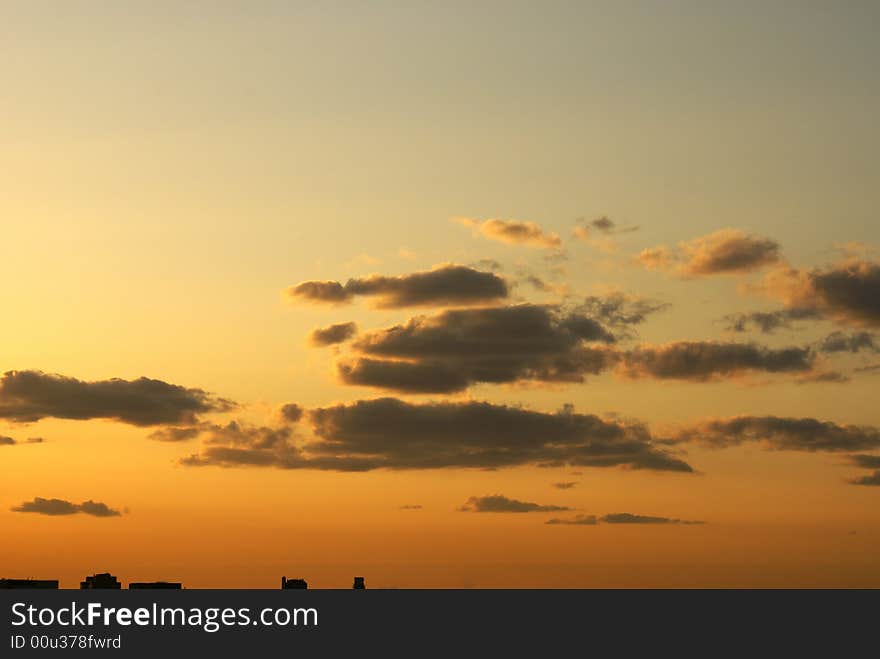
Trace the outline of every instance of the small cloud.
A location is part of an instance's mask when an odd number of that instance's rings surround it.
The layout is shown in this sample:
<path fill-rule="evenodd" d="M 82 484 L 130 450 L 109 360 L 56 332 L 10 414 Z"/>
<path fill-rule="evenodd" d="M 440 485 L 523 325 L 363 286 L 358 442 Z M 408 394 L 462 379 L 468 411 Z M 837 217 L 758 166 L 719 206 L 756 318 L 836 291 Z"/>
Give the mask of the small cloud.
<path fill-rule="evenodd" d="M 97 517 L 108 517 L 121 516 L 121 512 L 111 508 L 103 503 L 90 500 L 77 504 L 61 499 L 48 499 L 37 497 L 32 500 L 11 508 L 12 512 L 33 513 L 51 516 L 65 516 L 80 513 Z"/>
<path fill-rule="evenodd" d="M 605 215 L 589 221 L 580 218 L 572 232 L 573 236 L 583 242 L 608 253 L 613 253 L 617 251 L 617 247 L 612 237 L 616 235 L 638 231 L 640 226 L 630 226 L 620 227 Z"/>
<path fill-rule="evenodd" d="M 546 521 L 545 524 L 554 525 L 588 525 L 592 526 L 597 524 L 599 519 L 594 515 L 579 514 L 572 518 L 552 518 Z"/>
<path fill-rule="evenodd" d="M 842 352 L 857 353 L 863 350 L 873 352 L 880 352 L 880 346 L 875 342 L 875 338 L 872 333 L 864 331 L 847 334 L 841 331 L 835 331 L 830 334 L 821 340 L 818 345 L 818 350 L 827 353 L 838 353 Z"/>
<path fill-rule="evenodd" d="M 675 524 L 698 525 L 706 523 L 702 521 L 683 520 L 664 517 L 643 515 L 628 513 L 611 513 L 600 518 L 600 521 L 607 524 Z"/>
<path fill-rule="evenodd" d="M 9 436 L 0 436 L 0 446 L 8 446 L 19 445 L 22 443 Z M 41 437 L 31 437 L 26 439 L 24 443 L 30 444 L 43 443 L 45 440 Z"/>
<path fill-rule="evenodd" d="M 310 336 L 310 342 L 313 346 L 322 347 L 345 342 L 354 336 L 357 332 L 357 324 L 354 322 L 344 322 L 313 330 Z"/>
<path fill-rule="evenodd" d="M 554 488 L 565 490 L 574 488 L 577 484 L 577 482 L 558 482 L 552 484 Z"/>
<path fill-rule="evenodd" d="M 400 506 L 400 510 L 422 510 L 423 506 L 420 504 L 407 504 Z"/>
<path fill-rule="evenodd" d="M 458 218 L 456 221 L 465 226 L 471 227 L 478 233 L 488 239 L 512 245 L 524 245 L 537 248 L 550 249 L 557 249 L 562 245 L 558 234 L 546 232 L 535 222 L 514 220 L 490 219 L 480 221 L 469 218 Z"/>
<path fill-rule="evenodd" d="M 201 427 L 197 426 L 192 426 L 188 427 L 166 427 L 158 429 L 148 435 L 148 438 L 156 441 L 173 442 L 185 441 L 197 437 L 201 432 Z"/>
<path fill-rule="evenodd" d="M 545 505 L 508 498 L 502 495 L 491 495 L 480 497 L 470 497 L 466 503 L 459 510 L 463 512 L 521 513 L 534 512 L 550 512 L 571 510 L 567 506 Z"/>
<path fill-rule="evenodd" d="M 401 259 L 412 261 L 417 259 L 417 254 L 413 250 L 403 247 L 398 249 L 398 255 Z"/>
<path fill-rule="evenodd" d="M 744 274 L 778 262 L 780 257 L 780 245 L 774 240 L 735 229 L 728 228 L 685 242 L 679 243 L 676 249 L 671 249 L 663 245 L 643 250 L 635 259 L 645 268 L 651 270 L 662 270 L 673 269 L 676 274 L 685 278 L 710 276 L 726 274 Z"/>
<path fill-rule="evenodd" d="M 870 486 L 880 486 L 880 470 L 875 470 L 872 474 L 854 479 L 848 482 L 855 485 Z"/>
<path fill-rule="evenodd" d="M 395 276 L 372 275 L 365 277 L 349 279 L 344 285 L 337 281 L 307 281 L 288 287 L 284 293 L 287 298 L 294 302 L 338 305 L 348 303 L 358 296 L 375 298 L 377 307 L 389 309 L 424 306 L 464 306 L 491 303 L 508 297 L 509 289 L 506 281 L 494 273 L 484 272 L 460 265 L 446 264 L 430 270 Z"/>
<path fill-rule="evenodd" d="M 300 405 L 293 403 L 284 404 L 280 409 L 280 414 L 283 420 L 292 423 L 298 422 L 302 417 L 304 411 Z"/>

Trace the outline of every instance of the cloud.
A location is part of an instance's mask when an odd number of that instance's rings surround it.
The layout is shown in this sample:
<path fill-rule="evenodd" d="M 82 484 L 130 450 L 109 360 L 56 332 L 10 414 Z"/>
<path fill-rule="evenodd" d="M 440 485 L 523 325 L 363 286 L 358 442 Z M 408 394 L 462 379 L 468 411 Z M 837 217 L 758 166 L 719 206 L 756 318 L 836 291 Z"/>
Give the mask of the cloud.
<path fill-rule="evenodd" d="M 613 343 L 616 338 L 597 321 L 582 314 L 561 312 L 553 307 L 524 304 L 508 307 L 452 310 L 431 316 L 418 316 L 401 325 L 363 334 L 353 345 L 354 350 L 367 357 L 339 364 L 339 372 L 342 382 L 417 393 L 446 393 L 463 390 L 476 381 L 499 383 L 526 380 L 582 382 L 585 373 L 598 372 L 604 367 L 604 354 L 581 350 L 584 342 Z"/>
<path fill-rule="evenodd" d="M 876 470 L 871 474 L 853 479 L 848 482 L 855 485 L 870 486 L 880 486 L 880 470 Z"/>
<path fill-rule="evenodd" d="M 181 427 L 175 427 L 171 426 L 157 429 L 148 435 L 148 438 L 156 441 L 169 442 L 175 442 L 184 441 L 196 438 L 202 431 L 201 427 L 197 426 Z"/>
<path fill-rule="evenodd" d="M 6 446 L 19 445 L 22 443 L 9 436 L 0 436 L 0 446 Z M 45 440 L 41 437 L 28 437 L 24 443 L 32 444 L 37 443 L 43 443 Z"/>
<path fill-rule="evenodd" d="M 547 520 L 544 524 L 553 525 L 586 525 L 593 526 L 598 524 L 598 518 L 594 515 L 579 514 L 572 518 L 552 518 Z"/>
<path fill-rule="evenodd" d="M 706 447 L 719 448 L 739 445 L 746 442 L 760 443 L 769 449 L 815 452 L 846 452 L 870 450 L 880 448 L 880 430 L 872 426 L 844 425 L 808 417 L 799 418 L 768 416 L 736 416 L 728 418 L 703 420 L 681 430 L 669 441 L 674 442 L 694 442 Z"/>
<path fill-rule="evenodd" d="M 708 381 L 752 371 L 777 373 L 809 371 L 813 365 L 814 357 L 809 348 L 792 347 L 779 349 L 773 349 L 750 343 L 728 343 L 709 341 L 684 341 L 655 346 L 642 346 L 626 352 L 618 362 L 618 372 L 630 378 L 651 377 L 661 379 L 677 379 L 697 381 Z"/>
<path fill-rule="evenodd" d="M 539 248 L 558 248 L 562 245 L 558 234 L 546 232 L 536 223 L 529 221 L 490 219 L 480 221 L 469 218 L 460 218 L 456 220 L 461 224 L 472 228 L 478 233 L 489 239 L 507 244 L 522 245 Z"/>
<path fill-rule="evenodd" d="M 646 320 L 648 316 L 654 313 L 668 309 L 672 305 L 644 298 L 629 296 L 619 291 L 602 296 L 587 296 L 578 310 L 606 325 L 617 328 L 641 324 Z"/>
<path fill-rule="evenodd" d="M 849 456 L 854 464 L 860 467 L 870 469 L 880 469 L 880 455 L 874 455 L 859 454 L 857 455 Z"/>
<path fill-rule="evenodd" d="M 678 524 L 695 525 L 704 524 L 704 521 L 688 520 L 683 520 L 672 518 L 634 514 L 630 513 L 611 513 L 600 518 L 600 521 L 607 524 Z"/>
<path fill-rule="evenodd" d="M 572 518 L 554 518 L 547 520 L 544 524 L 557 525 L 586 525 L 593 526 L 599 523 L 614 524 L 668 524 L 701 525 L 706 523 L 702 521 L 686 520 L 654 516 L 640 515 L 629 513 L 613 513 L 599 517 L 592 515 L 579 514 Z"/>
<path fill-rule="evenodd" d="M 315 469 L 341 471 L 365 471 L 374 469 L 497 468 L 524 465 L 567 465 L 691 472 L 692 468 L 679 457 L 655 445 L 649 431 L 641 424 L 602 420 L 598 416 L 574 413 L 568 409 L 557 413 L 546 413 L 483 402 L 442 402 L 415 404 L 392 398 L 382 398 L 310 410 L 309 417 L 316 439 L 296 445 L 289 431 L 232 424 L 209 438 L 200 452 L 181 461 L 187 466 L 270 466 L 288 469 Z"/>
<path fill-rule="evenodd" d="M 508 498 L 502 495 L 492 495 L 479 497 L 473 496 L 458 510 L 465 512 L 517 513 L 540 512 L 550 512 L 571 510 L 567 506 L 545 505 Z"/>
<path fill-rule="evenodd" d="M 796 384 L 833 383 L 845 383 L 851 381 L 850 377 L 838 371 L 832 370 L 827 371 L 819 371 L 808 373 L 798 377 L 795 381 Z"/>
<path fill-rule="evenodd" d="M 327 327 L 315 329 L 310 335 L 310 341 L 313 346 L 321 347 L 341 343 L 347 341 L 355 335 L 357 331 L 357 324 L 354 322 L 345 322 L 343 323 L 333 324 Z"/>
<path fill-rule="evenodd" d="M 819 342 L 818 348 L 819 352 L 832 353 L 844 352 L 857 353 L 864 349 L 874 352 L 880 352 L 880 347 L 874 341 L 874 335 L 868 332 L 857 332 L 848 335 L 840 331 L 834 331 Z"/>
<path fill-rule="evenodd" d="M 676 274 L 683 277 L 702 277 L 723 274 L 741 274 L 753 271 L 772 264 L 779 261 L 779 244 L 774 240 L 734 229 L 726 228 L 690 241 L 679 243 L 676 249 L 670 249 L 665 246 L 660 246 L 643 250 L 636 259 L 647 269 L 673 269 Z"/>
<path fill-rule="evenodd" d="M 785 328 L 790 328 L 792 321 L 821 319 L 821 315 L 815 309 L 807 308 L 792 308 L 766 312 L 754 312 L 733 314 L 725 316 L 724 320 L 728 322 L 727 330 L 735 332 L 745 332 L 751 327 L 759 329 L 763 333 L 773 333 L 776 329 Z"/>
<path fill-rule="evenodd" d="M 880 373 L 880 363 L 876 363 L 872 364 L 869 364 L 862 367 L 858 367 L 854 369 L 855 372 L 875 374 L 876 373 Z"/>
<path fill-rule="evenodd" d="M 349 302 L 358 296 L 374 297 L 377 308 L 397 308 L 423 306 L 448 306 L 485 304 L 506 298 L 509 294 L 508 285 L 502 277 L 490 272 L 483 272 L 461 265 L 442 265 L 431 270 L 396 276 L 373 275 L 348 280 L 345 285 L 334 281 L 306 281 L 290 287 L 285 292 L 286 296 L 293 301 L 301 302 L 339 304 Z"/>
<path fill-rule="evenodd" d="M 758 290 L 783 301 L 787 307 L 812 309 L 817 313 L 842 323 L 860 326 L 880 327 L 880 264 L 856 258 L 849 258 L 835 265 L 809 270 L 781 267 L 768 272 Z"/>
<path fill-rule="evenodd" d="M 477 383 L 497 384 L 524 381 L 552 383 L 582 383 L 588 375 L 597 375 L 611 368 L 624 377 L 709 381 L 750 372 L 803 373 L 811 371 L 816 355 L 808 348 L 796 347 L 773 349 L 750 343 L 725 343 L 710 341 L 687 341 L 658 345 L 646 345 L 624 350 L 613 345 L 617 339 L 600 321 L 582 313 L 564 313 L 553 307 L 526 304 L 485 309 L 450 310 L 433 316 L 418 316 L 399 326 L 364 333 L 351 347 L 360 356 L 344 358 L 337 366 L 338 377 L 346 384 L 413 393 L 450 393 L 462 391 Z M 639 323 L 639 309 L 623 306 L 615 309 L 612 301 L 603 313 L 615 322 Z"/>
<path fill-rule="evenodd" d="M 553 483 L 553 487 L 565 490 L 574 488 L 577 484 L 577 482 L 556 482 L 558 483 Z"/>
<path fill-rule="evenodd" d="M 92 419 L 108 419 L 139 426 L 184 423 L 196 423 L 199 414 L 229 410 L 234 406 L 230 401 L 214 397 L 201 389 L 187 388 L 144 377 L 130 381 L 115 379 L 88 382 L 69 377 L 48 374 L 38 371 L 7 371 L 0 379 L 0 418 L 18 422 L 33 422 L 48 417 L 83 420 Z"/>
<path fill-rule="evenodd" d="M 285 422 L 296 423 L 302 418 L 304 412 L 301 406 L 295 403 L 290 403 L 283 405 L 280 409 L 280 415 Z"/>
<path fill-rule="evenodd" d="M 422 510 L 423 506 L 419 504 L 407 504 L 400 506 L 401 511 L 402 510 Z"/>
<path fill-rule="evenodd" d="M 607 252 L 612 253 L 616 251 L 616 245 L 612 238 L 615 235 L 634 232 L 639 230 L 640 226 L 631 226 L 619 227 L 616 223 L 606 216 L 602 216 L 590 221 L 580 219 L 572 232 L 573 236 L 579 240 Z"/>
<path fill-rule="evenodd" d="M 77 504 L 61 499 L 48 499 L 37 497 L 30 501 L 25 502 L 11 508 L 12 512 L 33 513 L 51 516 L 62 516 L 80 513 L 97 517 L 107 517 L 120 516 L 121 512 L 111 508 L 103 503 L 90 500 Z"/>

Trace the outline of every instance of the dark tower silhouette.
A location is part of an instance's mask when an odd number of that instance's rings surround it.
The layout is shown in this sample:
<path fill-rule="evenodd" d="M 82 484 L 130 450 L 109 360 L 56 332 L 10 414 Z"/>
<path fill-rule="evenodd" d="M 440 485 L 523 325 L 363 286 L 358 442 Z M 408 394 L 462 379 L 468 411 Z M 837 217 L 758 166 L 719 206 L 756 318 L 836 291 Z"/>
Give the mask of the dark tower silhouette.
<path fill-rule="evenodd" d="M 121 584 L 116 577 L 108 573 L 98 573 L 92 576 L 88 576 L 80 584 L 80 589 L 121 589 Z"/>
<path fill-rule="evenodd" d="M 13 579 L 4 578 L 0 580 L 0 589 L 59 589 L 59 584 L 58 580 Z"/>
<path fill-rule="evenodd" d="M 176 582 L 170 582 L 159 581 L 155 582 L 131 582 L 128 587 L 128 589 L 182 589 L 182 583 Z"/>
<path fill-rule="evenodd" d="M 364 577 L 355 576 L 352 588 L 355 589 L 366 589 L 365 584 Z"/>
<path fill-rule="evenodd" d="M 300 578 L 294 579 L 289 579 L 285 577 L 282 577 L 281 582 L 281 589 L 308 589 L 308 585 L 306 580 Z"/>

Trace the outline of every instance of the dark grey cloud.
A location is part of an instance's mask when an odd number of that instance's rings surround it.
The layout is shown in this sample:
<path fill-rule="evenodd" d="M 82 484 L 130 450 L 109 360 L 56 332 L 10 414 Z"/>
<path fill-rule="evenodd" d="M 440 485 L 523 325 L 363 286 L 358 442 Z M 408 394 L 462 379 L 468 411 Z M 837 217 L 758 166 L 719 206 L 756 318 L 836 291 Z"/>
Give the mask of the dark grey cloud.
<path fill-rule="evenodd" d="M 593 234 L 598 234 L 607 236 L 638 231 L 641 227 L 632 225 L 624 226 L 620 226 L 612 220 L 606 216 L 602 216 L 589 221 L 582 219 L 578 221 L 573 233 L 577 237 L 585 241 L 591 241 Z"/>
<path fill-rule="evenodd" d="M 570 489 L 574 488 L 577 484 L 577 482 L 556 482 L 558 483 L 553 483 L 553 487 L 560 489 Z"/>
<path fill-rule="evenodd" d="M 7 445 L 13 445 L 17 444 L 16 440 L 14 438 L 6 436 L 0 436 L 0 446 Z"/>
<path fill-rule="evenodd" d="M 18 422 L 33 422 L 47 417 L 82 420 L 93 419 L 108 419 L 139 426 L 187 423 L 195 423 L 201 413 L 231 410 L 233 404 L 229 401 L 218 398 L 200 389 L 188 388 L 144 377 L 131 381 L 116 379 L 91 381 L 27 370 L 6 372 L 0 379 L 0 418 Z"/>
<path fill-rule="evenodd" d="M 294 423 L 298 422 L 302 418 L 304 411 L 302 407 L 295 403 L 289 403 L 284 405 L 280 409 L 280 414 L 283 420 L 287 422 Z"/>
<path fill-rule="evenodd" d="M 485 272 L 458 265 L 444 265 L 431 270 L 396 276 L 373 275 L 366 277 L 350 279 L 344 284 L 332 281 L 308 281 L 289 287 L 285 294 L 294 301 L 338 304 L 348 302 L 358 296 L 374 297 L 378 308 L 396 308 L 426 306 L 462 306 L 483 304 L 502 300 L 509 296 L 509 286 L 503 278 L 491 272 Z"/>
<path fill-rule="evenodd" d="M 768 348 L 752 343 L 732 343 L 708 341 L 683 341 L 657 346 L 643 346 L 626 352 L 617 364 L 619 372 L 632 378 L 651 377 L 661 379 L 676 379 L 704 381 L 733 376 L 752 371 L 773 373 L 806 372 L 813 368 L 814 356 L 809 348 L 792 347 L 779 349 Z"/>
<path fill-rule="evenodd" d="M 312 345 L 320 347 L 346 342 L 357 333 L 357 324 L 354 322 L 344 322 L 316 329 L 310 333 L 310 341 Z"/>
<path fill-rule="evenodd" d="M 571 509 L 565 506 L 545 505 L 513 499 L 500 495 L 479 496 L 472 496 L 459 510 L 465 512 L 517 513 L 566 511 Z"/>
<path fill-rule="evenodd" d="M 871 486 L 880 486 L 880 470 L 876 470 L 871 474 L 853 479 L 849 482 L 854 485 Z"/>
<path fill-rule="evenodd" d="M 525 304 L 505 307 L 452 310 L 435 315 L 414 317 L 405 324 L 363 334 L 352 346 L 366 358 L 341 362 L 338 372 L 343 382 L 417 393 L 445 393 L 462 390 L 477 382 L 503 383 L 524 380 L 555 382 L 581 382 L 587 373 L 597 373 L 605 367 L 605 354 L 583 348 L 586 343 L 614 343 L 615 337 L 597 321 L 580 313 L 564 313 L 552 307 Z"/>
<path fill-rule="evenodd" d="M 861 326 L 880 327 L 880 263 L 857 259 L 848 259 L 841 263 L 824 268 L 801 270 L 790 268 L 780 268 L 770 272 L 764 279 L 763 290 L 771 295 L 782 299 L 788 307 L 809 308 L 824 316 L 843 323 Z"/>
<path fill-rule="evenodd" d="M 700 525 L 706 523 L 701 521 L 642 515 L 627 513 L 612 513 L 599 517 L 592 515 L 581 514 L 571 518 L 554 518 L 547 520 L 544 524 L 557 525 L 586 525 L 593 526 L 600 523 L 613 524 L 671 524 Z"/>
<path fill-rule="evenodd" d="M 693 524 L 702 524 L 705 522 L 694 520 L 683 520 L 672 518 L 634 514 L 630 513 L 611 513 L 600 518 L 600 521 L 607 524 L 684 524 L 688 525 Z"/>
<path fill-rule="evenodd" d="M 853 463 L 857 466 L 868 469 L 880 469 L 880 455 L 857 454 L 850 457 Z"/>
<path fill-rule="evenodd" d="M 598 524 L 598 518 L 594 515 L 579 514 L 572 518 L 552 518 L 547 520 L 544 524 L 553 525 L 584 525 L 593 526 Z"/>
<path fill-rule="evenodd" d="M 612 345 L 616 339 L 600 322 L 582 314 L 562 314 L 550 308 L 532 304 L 488 309 L 454 310 L 433 316 L 413 318 L 406 324 L 364 334 L 352 347 L 367 357 L 345 359 L 338 364 L 338 374 L 344 383 L 412 393 L 448 393 L 462 391 L 477 383 L 510 383 L 519 381 L 577 383 L 610 369 L 629 378 L 679 379 L 704 382 L 753 372 L 806 374 L 814 368 L 815 354 L 809 347 L 769 348 L 752 343 L 701 341 L 684 341 L 655 346 L 647 345 L 625 350 Z"/>
<path fill-rule="evenodd" d="M 182 461 L 188 466 L 271 466 L 289 469 L 303 468 L 342 471 L 363 471 L 382 468 L 391 469 L 474 468 L 490 469 L 521 465 L 567 465 L 691 472 L 692 468 L 675 454 L 655 445 L 649 431 L 643 425 L 603 420 L 596 416 L 570 412 L 547 413 L 475 401 L 413 404 L 390 397 L 310 410 L 309 417 L 316 439 L 296 445 L 289 429 L 262 428 L 233 424 L 217 428 L 206 440 L 201 452 Z"/>
<path fill-rule="evenodd" d="M 400 506 L 401 511 L 402 510 L 422 510 L 423 506 L 420 504 L 407 504 Z"/>
<path fill-rule="evenodd" d="M 880 347 L 875 342 L 873 333 L 863 331 L 847 334 L 841 331 L 834 331 L 819 342 L 818 350 L 827 353 L 835 353 L 844 352 L 857 353 L 863 350 L 874 352 L 880 352 Z"/>
<path fill-rule="evenodd" d="M 198 437 L 202 430 L 200 426 L 178 427 L 170 426 L 157 429 L 148 435 L 148 438 L 156 441 L 171 442 L 176 442 L 189 440 Z"/>
<path fill-rule="evenodd" d="M 51 516 L 65 516 L 79 513 L 99 517 L 107 517 L 120 516 L 121 512 L 113 509 L 103 503 L 90 500 L 77 504 L 61 499 L 48 499 L 37 497 L 30 501 L 25 502 L 11 508 L 12 512 L 33 513 Z"/>
<path fill-rule="evenodd" d="M 769 312 L 752 312 L 727 315 L 723 318 L 727 323 L 727 330 L 740 333 L 747 331 L 751 328 L 755 328 L 764 333 L 772 333 L 778 329 L 791 329 L 793 321 L 821 319 L 821 315 L 816 309 L 808 308 L 794 308 L 777 310 Z"/>
<path fill-rule="evenodd" d="M 668 309 L 671 305 L 654 300 L 629 296 L 618 291 L 604 296 L 588 296 L 577 310 L 606 325 L 620 330 L 643 323 L 652 314 Z"/>
<path fill-rule="evenodd" d="M 442 361 L 410 362 L 360 358 L 342 362 L 337 365 L 337 372 L 340 379 L 347 385 L 365 386 L 417 394 L 440 393 L 452 393 L 462 391 L 472 384 L 465 369 L 452 364 L 447 364 Z"/>
<path fill-rule="evenodd" d="M 804 374 L 795 380 L 795 384 L 836 383 L 844 383 L 848 382 L 852 379 L 842 372 L 834 370 L 818 371 Z"/>
<path fill-rule="evenodd" d="M 661 246 L 645 249 L 636 259 L 647 269 L 672 269 L 682 277 L 699 277 L 723 274 L 740 274 L 753 271 L 778 261 L 780 257 L 780 245 L 774 240 L 734 229 L 723 229 L 687 242 L 680 242 L 676 250 Z"/>
<path fill-rule="evenodd" d="M 738 416 L 729 418 L 704 420 L 681 430 L 668 441 L 675 442 L 695 442 L 708 447 L 721 448 L 738 445 L 747 442 L 759 442 L 772 450 L 787 450 L 817 452 L 847 452 L 880 449 L 880 430 L 872 426 L 844 425 L 808 417 L 798 418 L 767 416 Z"/>

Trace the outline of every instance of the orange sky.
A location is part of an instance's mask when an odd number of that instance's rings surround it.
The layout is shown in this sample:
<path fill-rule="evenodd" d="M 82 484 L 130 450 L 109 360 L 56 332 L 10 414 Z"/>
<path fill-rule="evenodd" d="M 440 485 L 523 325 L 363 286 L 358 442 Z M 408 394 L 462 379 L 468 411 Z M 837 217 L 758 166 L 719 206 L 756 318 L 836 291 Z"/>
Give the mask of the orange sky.
<path fill-rule="evenodd" d="M 119 9 L 88 2 L 52 7 L 14 2 L 0 10 L 5 47 L 0 260 L 0 523 L 0 577 L 58 578 L 72 588 L 88 573 L 111 571 L 123 581 L 174 580 L 190 587 L 276 587 L 281 576 L 304 577 L 315 587 L 347 587 L 356 573 L 374 587 L 880 587 L 880 421 L 875 400 L 880 361 L 877 84 L 874 8 L 802 8 L 676 5 L 485 3 L 477 7 L 306 7 L 268 1 L 250 5 L 128 3 Z"/>

